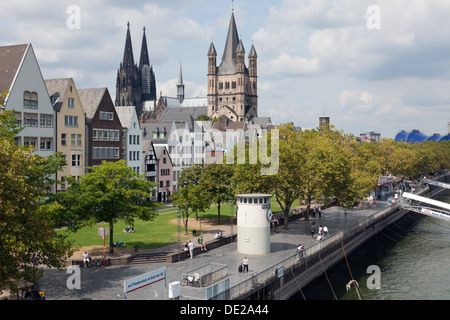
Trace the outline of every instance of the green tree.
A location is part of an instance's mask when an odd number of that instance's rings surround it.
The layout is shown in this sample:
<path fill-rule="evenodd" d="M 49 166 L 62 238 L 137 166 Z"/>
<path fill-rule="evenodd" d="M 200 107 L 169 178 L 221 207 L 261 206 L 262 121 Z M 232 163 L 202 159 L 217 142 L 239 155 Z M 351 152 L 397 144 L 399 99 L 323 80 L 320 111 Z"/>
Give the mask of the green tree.
<path fill-rule="evenodd" d="M 181 211 L 185 233 L 188 234 L 188 221 L 191 214 L 195 212 L 197 217 L 198 211 L 204 212 L 204 210 L 210 206 L 210 202 L 208 200 L 208 195 L 203 187 L 191 183 L 183 186 L 176 192 L 172 193 L 170 199 L 176 208 L 177 207 Z"/>
<path fill-rule="evenodd" d="M 269 132 L 257 140 L 252 141 L 253 146 L 245 146 L 246 159 L 245 163 L 238 163 L 235 158 L 235 173 L 232 179 L 236 193 L 269 193 L 274 195 L 276 200 L 283 212 L 284 218 L 284 228 L 288 228 L 288 217 L 291 208 L 294 202 L 303 192 L 303 186 L 300 182 L 301 164 L 305 155 L 301 149 L 299 135 L 299 131 L 295 130 L 292 124 L 286 124 L 277 128 L 278 139 L 272 137 L 275 132 Z M 267 168 L 268 164 L 262 159 L 265 155 L 275 162 L 277 170 L 272 171 L 266 175 L 261 174 L 261 168 Z M 277 150 L 278 157 L 272 157 L 272 151 Z"/>
<path fill-rule="evenodd" d="M 207 197 L 210 203 L 216 203 L 218 211 L 218 221 L 220 224 L 220 211 L 221 203 L 230 200 L 234 199 L 233 191 L 231 183 L 231 179 L 233 175 L 233 166 L 225 164 L 219 164 L 213 163 L 211 164 L 205 165 L 202 175 L 200 179 L 200 184 L 203 189 L 207 192 Z"/>
<path fill-rule="evenodd" d="M 110 235 L 110 245 L 109 252 L 113 254 L 114 234 L 114 224 L 121 220 L 125 221 L 128 224 L 133 225 L 135 219 L 141 219 L 145 221 L 150 221 L 154 219 L 157 214 L 155 210 L 160 204 L 147 200 L 155 183 L 144 180 L 142 175 L 138 175 L 132 168 L 127 167 L 124 159 L 116 162 L 109 162 L 103 161 L 102 165 L 90 168 L 91 171 L 78 179 L 71 177 L 67 179 L 70 186 L 66 191 L 58 194 L 59 199 L 61 218 L 68 222 L 70 230 L 75 231 L 84 226 L 104 222 L 109 223 Z"/>
<path fill-rule="evenodd" d="M 0 116 L 0 242 L 0 293 L 7 288 L 12 292 L 18 292 L 18 285 L 22 282 L 35 283 L 44 275 L 41 266 L 52 267 L 62 269 L 65 265 L 65 261 L 72 253 L 71 244 L 66 241 L 66 237 L 56 234 L 52 217 L 53 205 L 43 203 L 48 191 L 52 176 L 61 169 L 61 158 L 56 155 L 49 159 L 35 154 L 33 147 L 17 146 L 13 138 L 20 130 L 15 124 L 14 111 L 1 111 Z"/>

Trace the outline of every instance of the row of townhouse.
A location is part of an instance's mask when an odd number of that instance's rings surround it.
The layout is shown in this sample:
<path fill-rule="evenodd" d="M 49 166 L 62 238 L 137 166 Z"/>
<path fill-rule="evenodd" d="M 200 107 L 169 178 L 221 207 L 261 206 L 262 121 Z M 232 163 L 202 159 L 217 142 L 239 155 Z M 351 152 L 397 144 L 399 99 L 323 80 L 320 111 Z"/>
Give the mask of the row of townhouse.
<path fill-rule="evenodd" d="M 24 128 L 14 139 L 18 145 L 34 146 L 36 154 L 45 157 L 60 151 L 66 160 L 66 165 L 55 177 L 62 183 L 54 186 L 54 192 L 67 189 L 67 176 L 81 177 L 91 167 L 99 165 L 104 161 L 117 161 L 122 159 L 139 174 L 144 174 L 146 170 L 153 170 L 153 181 L 158 183 L 160 179 L 158 165 L 152 167 L 145 164 L 150 148 L 143 149 L 142 131 L 134 107 L 115 106 L 107 88 L 77 89 L 73 78 L 44 80 L 31 43 L 0 47 L 0 92 L 7 92 L 3 109 L 14 110 L 17 124 Z M 165 156 L 152 152 L 156 160 Z M 172 183 L 164 181 L 164 188 Z M 155 200 L 159 188 L 155 188 Z M 168 170 L 163 170 L 165 179 Z M 167 197 L 161 198 L 166 201 Z"/>
<path fill-rule="evenodd" d="M 163 201 L 181 187 L 178 183 L 182 170 L 195 164 L 223 163 L 223 156 L 235 146 L 242 142 L 247 143 L 262 136 L 273 127 L 269 118 L 256 118 L 250 122 L 235 122 L 225 119 L 221 121 L 196 121 L 197 115 L 206 113 L 206 108 L 196 107 L 174 107 L 164 110 L 158 121 L 142 122 L 141 126 L 143 130 L 143 140 L 149 146 L 153 146 L 156 154 L 164 154 L 157 158 L 166 162 L 158 163 L 160 170 L 159 188 L 157 197 Z M 148 158 L 146 162 L 150 166 L 155 162 Z M 150 175 L 150 169 L 146 166 L 146 175 Z M 150 156 L 150 152 L 144 152 Z"/>
<path fill-rule="evenodd" d="M 208 121 L 196 121 L 198 115 L 207 115 L 207 107 L 167 107 L 159 117 L 157 121 L 140 123 L 134 106 L 115 106 L 107 88 L 77 89 L 73 78 L 44 80 L 31 44 L 0 47 L 0 91 L 9 91 L 5 101 L 5 108 L 9 110 L 14 109 L 18 125 L 25 127 L 16 138 L 16 144 L 32 145 L 38 155 L 47 156 L 60 151 L 68 164 L 55 177 L 62 183 L 55 186 L 55 192 L 67 188 L 66 177 L 71 176 L 79 177 L 88 171 L 90 167 L 99 165 L 104 161 L 126 160 L 128 165 L 148 180 L 156 183 L 152 198 L 158 201 L 164 202 L 169 200 L 170 194 L 179 189 L 178 181 L 183 169 L 197 163 L 209 163 L 222 161 L 223 155 L 240 141 L 250 141 L 260 136 L 270 123 L 270 119 L 255 118 L 250 122 L 235 122 L 224 119 L 218 122 Z"/>

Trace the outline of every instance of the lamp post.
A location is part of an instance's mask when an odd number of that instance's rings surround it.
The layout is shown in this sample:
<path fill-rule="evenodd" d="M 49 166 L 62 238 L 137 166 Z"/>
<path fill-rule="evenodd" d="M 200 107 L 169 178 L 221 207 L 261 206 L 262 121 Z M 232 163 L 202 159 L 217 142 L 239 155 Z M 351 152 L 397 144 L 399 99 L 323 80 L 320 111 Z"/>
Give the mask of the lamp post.
<path fill-rule="evenodd" d="M 233 208 L 234 200 L 230 200 L 230 236 L 234 235 L 233 234 Z"/>

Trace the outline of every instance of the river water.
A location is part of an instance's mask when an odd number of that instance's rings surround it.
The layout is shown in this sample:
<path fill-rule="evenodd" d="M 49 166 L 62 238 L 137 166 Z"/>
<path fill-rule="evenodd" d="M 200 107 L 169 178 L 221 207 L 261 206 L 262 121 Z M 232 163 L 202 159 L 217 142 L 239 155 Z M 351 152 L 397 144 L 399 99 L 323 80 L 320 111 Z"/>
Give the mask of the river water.
<path fill-rule="evenodd" d="M 299 294 L 295 299 L 318 300 L 358 300 L 360 295 L 362 300 L 450 300 L 450 222 L 422 215 L 418 213 L 410 212 L 369 241 L 348 257 L 348 264 L 344 261 L 327 272 L 302 291 L 303 295 Z M 450 204 L 450 191 L 448 190 L 433 198 Z M 359 297 L 354 285 L 348 292 L 345 287 L 353 278 L 359 285 Z M 373 287 L 379 283 L 379 289 Z"/>

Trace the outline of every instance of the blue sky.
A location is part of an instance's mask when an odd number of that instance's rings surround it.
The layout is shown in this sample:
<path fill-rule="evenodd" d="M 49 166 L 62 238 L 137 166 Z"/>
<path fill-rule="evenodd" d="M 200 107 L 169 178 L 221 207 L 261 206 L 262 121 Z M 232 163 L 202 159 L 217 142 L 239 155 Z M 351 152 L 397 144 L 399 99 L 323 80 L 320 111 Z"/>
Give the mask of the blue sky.
<path fill-rule="evenodd" d="M 233 4 L 237 27 L 247 53 L 253 43 L 258 54 L 259 116 L 271 116 L 273 123 L 293 122 L 298 126 L 306 128 L 316 127 L 320 116 L 329 116 L 336 128 L 357 135 L 366 131 L 380 132 L 382 137 L 393 138 L 398 131 L 417 129 L 428 135 L 435 133 L 447 135 L 447 124 L 450 120 L 450 23 L 450 1 L 446 0 L 262 0 L 236 0 Z M 142 28 L 146 26 L 149 54 L 156 76 L 158 94 L 175 96 L 180 60 L 182 65 L 187 97 L 206 96 L 207 51 L 212 40 L 221 57 L 232 9 L 232 0 L 155 0 L 151 1 L 95 0 L 0 0 L 0 45 L 32 43 L 45 79 L 73 77 L 78 88 L 108 87 L 114 97 L 116 73 L 123 55 L 127 22 L 130 21 L 135 61 L 139 58 Z M 79 26 L 75 29 L 68 27 L 73 11 L 67 9 L 75 5 L 79 10 Z"/>

